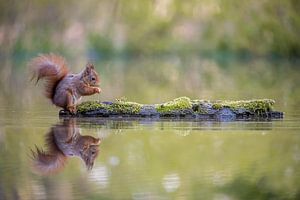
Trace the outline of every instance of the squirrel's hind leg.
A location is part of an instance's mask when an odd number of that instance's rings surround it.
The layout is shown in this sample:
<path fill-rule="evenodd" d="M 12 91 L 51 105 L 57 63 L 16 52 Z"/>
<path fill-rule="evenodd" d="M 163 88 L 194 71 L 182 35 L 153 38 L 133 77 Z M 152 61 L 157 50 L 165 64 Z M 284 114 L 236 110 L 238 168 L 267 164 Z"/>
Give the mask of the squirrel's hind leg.
<path fill-rule="evenodd" d="M 68 90 L 67 93 L 67 108 L 72 114 L 76 114 L 76 99 L 74 95 L 72 90 Z"/>

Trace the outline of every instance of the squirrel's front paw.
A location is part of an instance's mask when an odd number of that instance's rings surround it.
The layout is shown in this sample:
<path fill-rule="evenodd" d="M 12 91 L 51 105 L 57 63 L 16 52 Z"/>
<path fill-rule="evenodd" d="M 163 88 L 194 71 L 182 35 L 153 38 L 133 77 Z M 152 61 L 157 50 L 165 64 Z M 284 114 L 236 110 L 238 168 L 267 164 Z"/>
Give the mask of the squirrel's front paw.
<path fill-rule="evenodd" d="M 94 89 L 95 93 L 100 93 L 101 91 L 101 89 L 96 87 Z"/>

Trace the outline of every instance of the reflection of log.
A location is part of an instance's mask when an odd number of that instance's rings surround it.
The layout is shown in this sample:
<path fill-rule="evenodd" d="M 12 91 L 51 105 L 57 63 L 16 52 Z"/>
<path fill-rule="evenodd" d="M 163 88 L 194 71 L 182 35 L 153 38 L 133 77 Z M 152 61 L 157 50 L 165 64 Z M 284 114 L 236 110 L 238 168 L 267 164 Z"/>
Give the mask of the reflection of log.
<path fill-rule="evenodd" d="M 219 120 L 254 119 L 272 119 L 283 118 L 283 112 L 273 111 L 274 100 L 266 99 L 258 100 L 236 101 L 217 101 L 195 100 L 191 100 L 187 97 L 181 97 L 162 104 L 145 105 L 123 100 L 118 100 L 114 102 L 104 102 L 90 101 L 81 103 L 77 108 L 78 109 L 77 114 L 72 116 L 81 117 L 143 117 L 166 118 L 202 119 L 204 120 L 215 119 Z M 71 114 L 67 111 L 62 110 L 59 114 L 62 116 L 71 116 Z"/>

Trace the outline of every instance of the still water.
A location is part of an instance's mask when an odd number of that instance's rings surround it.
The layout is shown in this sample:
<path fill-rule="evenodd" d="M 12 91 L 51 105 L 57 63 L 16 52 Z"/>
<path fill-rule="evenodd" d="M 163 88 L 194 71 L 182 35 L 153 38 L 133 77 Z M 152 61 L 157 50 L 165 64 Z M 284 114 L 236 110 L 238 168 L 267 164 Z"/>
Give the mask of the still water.
<path fill-rule="evenodd" d="M 0 132 L 0 199 L 216 199 L 300 199 L 300 131 L 299 86 L 300 71 L 297 64 L 254 62 L 243 64 L 235 63 L 222 66 L 212 61 L 170 59 L 172 60 L 148 60 L 124 63 L 117 61 L 99 63 L 99 70 L 102 75 L 103 94 L 91 98 L 105 100 L 126 96 L 130 100 L 146 103 L 157 103 L 181 95 L 189 96 L 193 98 L 223 99 L 272 98 L 277 101 L 276 110 L 285 111 L 285 119 L 270 121 L 236 121 L 230 122 L 208 121 L 181 121 L 141 119 L 137 120 L 96 118 L 80 119 L 58 119 L 58 109 L 50 105 L 41 95 L 42 89 L 33 85 L 28 81 L 25 68 L 11 68 L 12 73 L 3 75 L 2 80 L 8 78 L 9 86 L 1 81 Z"/>

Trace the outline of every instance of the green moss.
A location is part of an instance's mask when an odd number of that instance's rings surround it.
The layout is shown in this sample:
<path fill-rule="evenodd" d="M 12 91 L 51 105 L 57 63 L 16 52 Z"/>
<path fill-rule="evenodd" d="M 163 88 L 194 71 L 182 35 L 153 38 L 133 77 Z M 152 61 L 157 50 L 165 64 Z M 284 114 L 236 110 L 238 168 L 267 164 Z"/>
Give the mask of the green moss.
<path fill-rule="evenodd" d="M 229 108 L 235 110 L 241 109 L 245 109 L 252 112 L 258 113 L 262 113 L 273 110 L 272 106 L 275 104 L 275 101 L 270 99 L 262 99 L 260 100 L 253 100 L 235 101 L 220 101 L 212 102 L 212 106 L 214 109 Z"/>
<path fill-rule="evenodd" d="M 272 107 L 276 101 L 268 99 L 256 100 L 232 101 L 215 101 L 195 100 L 191 100 L 187 97 L 180 97 L 171 101 L 161 104 L 156 104 L 155 106 L 156 110 L 160 113 L 166 113 L 176 111 L 180 111 L 188 109 L 192 110 L 196 113 L 204 114 L 208 113 L 208 110 L 212 108 L 218 110 L 224 108 L 229 108 L 235 111 L 242 109 L 259 114 L 274 110 Z M 105 104 L 98 101 L 90 101 L 84 102 L 77 106 L 78 113 L 82 113 L 99 109 L 105 109 L 113 113 L 120 114 L 138 114 L 140 111 L 143 105 L 138 103 L 128 101 L 124 98 L 118 99 L 114 102 L 110 104 Z"/>
<path fill-rule="evenodd" d="M 117 101 L 111 104 L 104 104 L 100 102 L 96 101 L 90 101 L 84 102 L 78 105 L 77 107 L 77 111 L 80 113 L 91 111 L 99 109 L 105 109 L 115 113 L 126 114 L 135 114 L 139 113 L 142 106 L 143 105 L 133 102 L 129 102 L 122 100 L 115 100 Z"/>
<path fill-rule="evenodd" d="M 101 109 L 108 109 L 109 105 L 107 105 L 97 101 L 87 101 L 82 103 L 77 106 L 77 111 L 80 113 L 94 110 Z"/>
<path fill-rule="evenodd" d="M 138 114 L 140 112 L 142 105 L 134 102 L 130 102 L 123 100 L 115 100 L 117 101 L 110 105 L 109 110 L 116 113 L 129 114 Z"/>
<path fill-rule="evenodd" d="M 157 104 L 156 107 L 157 111 L 161 113 L 172 112 L 172 111 L 188 109 L 192 109 L 192 104 L 191 100 L 187 97 L 180 97 L 171 101 L 161 104 Z"/>

